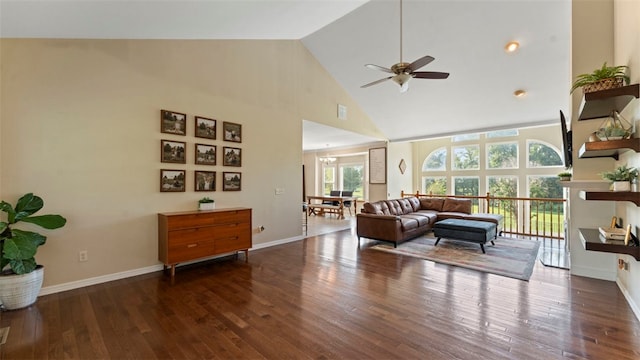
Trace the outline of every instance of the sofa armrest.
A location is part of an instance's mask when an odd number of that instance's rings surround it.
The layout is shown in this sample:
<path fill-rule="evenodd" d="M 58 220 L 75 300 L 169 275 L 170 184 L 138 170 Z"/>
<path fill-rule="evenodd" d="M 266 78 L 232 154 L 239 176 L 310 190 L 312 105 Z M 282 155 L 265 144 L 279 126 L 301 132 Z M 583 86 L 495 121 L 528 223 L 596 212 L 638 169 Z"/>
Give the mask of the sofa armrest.
<path fill-rule="evenodd" d="M 401 222 L 400 217 L 393 215 L 381 215 L 362 213 L 356 215 L 357 224 L 356 225 L 357 234 L 358 238 L 362 237 L 397 242 L 403 238 L 403 233 L 401 227 Z"/>

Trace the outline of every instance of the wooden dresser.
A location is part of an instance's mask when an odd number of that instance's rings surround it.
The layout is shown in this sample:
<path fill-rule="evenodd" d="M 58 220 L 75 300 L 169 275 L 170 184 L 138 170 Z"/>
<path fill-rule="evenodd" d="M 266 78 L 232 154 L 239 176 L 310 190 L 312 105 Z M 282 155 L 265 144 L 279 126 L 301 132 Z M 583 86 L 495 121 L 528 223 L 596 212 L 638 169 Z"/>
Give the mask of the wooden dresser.
<path fill-rule="evenodd" d="M 248 261 L 248 251 L 252 246 L 252 237 L 251 214 L 252 208 L 225 208 L 205 211 L 189 211 L 165 213 L 158 213 L 158 231 L 159 243 L 158 249 L 159 259 L 166 266 L 171 266 L 171 277 L 175 277 L 175 267 L 178 263 L 185 262 L 226 253 L 241 251 L 245 251 L 245 261 Z"/>

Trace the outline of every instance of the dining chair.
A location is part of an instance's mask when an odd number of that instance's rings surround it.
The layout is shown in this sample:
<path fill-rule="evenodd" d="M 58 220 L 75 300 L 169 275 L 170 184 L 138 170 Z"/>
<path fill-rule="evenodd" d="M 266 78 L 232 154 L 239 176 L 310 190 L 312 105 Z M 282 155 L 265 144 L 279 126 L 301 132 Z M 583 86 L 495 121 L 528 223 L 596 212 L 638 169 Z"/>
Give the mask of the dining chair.
<path fill-rule="evenodd" d="M 351 200 L 347 200 L 349 201 L 344 201 L 343 204 L 345 208 L 348 208 L 350 215 L 352 215 L 351 208 L 352 203 Z M 352 197 L 353 195 L 353 191 L 342 191 L 342 195 L 340 196 L 347 197 Z"/>

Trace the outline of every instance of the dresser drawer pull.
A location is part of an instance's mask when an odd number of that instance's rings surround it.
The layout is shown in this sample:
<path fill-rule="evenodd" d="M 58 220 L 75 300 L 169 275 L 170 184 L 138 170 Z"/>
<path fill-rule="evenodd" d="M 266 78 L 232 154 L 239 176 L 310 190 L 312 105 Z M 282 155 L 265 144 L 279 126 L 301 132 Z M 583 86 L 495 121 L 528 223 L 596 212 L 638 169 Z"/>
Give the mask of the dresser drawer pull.
<path fill-rule="evenodd" d="M 198 244 L 189 244 L 188 243 L 187 248 L 193 248 L 198 246 Z"/>

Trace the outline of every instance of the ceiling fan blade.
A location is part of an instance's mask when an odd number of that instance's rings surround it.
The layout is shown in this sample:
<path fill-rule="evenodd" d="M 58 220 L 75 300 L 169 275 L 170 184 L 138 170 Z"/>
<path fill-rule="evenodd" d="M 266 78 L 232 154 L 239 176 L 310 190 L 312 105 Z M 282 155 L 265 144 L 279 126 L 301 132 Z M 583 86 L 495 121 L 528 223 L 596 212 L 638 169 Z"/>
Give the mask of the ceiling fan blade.
<path fill-rule="evenodd" d="M 423 57 L 418 59 L 410 64 L 407 68 L 410 72 L 412 72 L 426 65 L 435 60 L 433 57 L 427 55 Z"/>
<path fill-rule="evenodd" d="M 431 79 L 445 79 L 449 77 L 449 73 L 441 72 L 413 72 L 412 74 L 414 78 Z"/>
<path fill-rule="evenodd" d="M 393 77 L 388 77 L 386 78 L 385 78 L 378 80 L 375 81 L 361 86 L 361 88 L 366 88 L 377 84 L 383 82 L 392 78 Z"/>
<path fill-rule="evenodd" d="M 367 64 L 364 66 L 370 69 L 377 70 L 379 70 L 385 72 L 394 74 L 394 72 L 390 69 L 380 66 L 372 64 Z"/>

